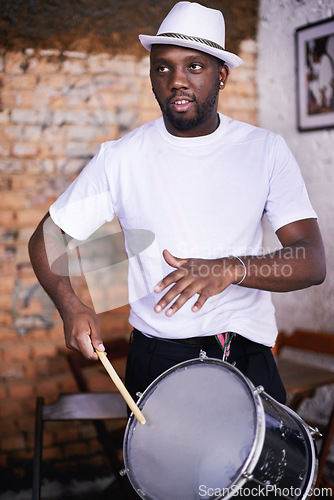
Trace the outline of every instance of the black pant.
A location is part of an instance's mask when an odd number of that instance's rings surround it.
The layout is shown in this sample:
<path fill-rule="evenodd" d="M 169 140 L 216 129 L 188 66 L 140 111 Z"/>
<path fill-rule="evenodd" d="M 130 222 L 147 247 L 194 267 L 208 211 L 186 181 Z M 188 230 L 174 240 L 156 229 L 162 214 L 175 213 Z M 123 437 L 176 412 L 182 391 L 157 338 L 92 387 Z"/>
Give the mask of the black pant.
<path fill-rule="evenodd" d="M 131 345 L 127 363 L 125 383 L 132 397 L 136 400 L 138 392 L 143 393 L 148 386 L 152 382 L 161 374 L 177 364 L 187 360 L 198 358 L 201 349 L 205 351 L 208 357 L 222 359 L 223 354 L 221 346 L 214 342 L 210 345 L 194 346 L 173 341 L 147 337 L 134 328 L 131 337 Z M 279 375 L 277 367 L 270 348 L 248 340 L 238 335 L 231 342 L 230 354 L 227 361 L 234 364 L 256 387 L 262 385 L 267 393 L 280 403 L 286 403 L 286 393 Z"/>

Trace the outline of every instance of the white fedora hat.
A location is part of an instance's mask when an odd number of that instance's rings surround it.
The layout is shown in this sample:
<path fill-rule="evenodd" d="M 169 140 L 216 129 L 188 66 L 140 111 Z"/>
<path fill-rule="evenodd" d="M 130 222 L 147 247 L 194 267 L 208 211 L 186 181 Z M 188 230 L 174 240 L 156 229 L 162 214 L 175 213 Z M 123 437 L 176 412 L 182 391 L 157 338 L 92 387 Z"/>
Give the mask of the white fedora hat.
<path fill-rule="evenodd" d="M 170 44 L 202 51 L 218 58 L 224 61 L 228 67 L 234 68 L 244 63 L 238 56 L 225 50 L 225 24 L 223 15 L 219 10 L 208 8 L 196 3 L 185 1 L 181 1 L 176 4 L 168 14 L 161 24 L 156 36 L 145 35 L 141 34 L 139 38 L 144 48 L 150 51 L 153 44 Z"/>

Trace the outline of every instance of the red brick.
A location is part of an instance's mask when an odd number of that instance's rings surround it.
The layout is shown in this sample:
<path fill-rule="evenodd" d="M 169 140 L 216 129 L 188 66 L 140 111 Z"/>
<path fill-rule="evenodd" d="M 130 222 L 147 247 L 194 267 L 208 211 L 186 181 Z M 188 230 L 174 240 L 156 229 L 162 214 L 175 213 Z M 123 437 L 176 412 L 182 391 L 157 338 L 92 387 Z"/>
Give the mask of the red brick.
<path fill-rule="evenodd" d="M 83 423 L 83 425 L 80 425 L 79 434 L 80 440 L 90 441 L 90 443 L 95 442 L 99 443 L 96 438 L 97 433 L 95 428 L 91 422 Z M 100 446 L 101 448 L 101 443 Z"/>
<path fill-rule="evenodd" d="M 10 292 L 8 290 L 4 290 L 3 285 L 3 279 L 5 276 L 8 280 L 9 277 L 14 278 L 13 282 L 15 283 L 15 278 L 17 274 L 17 266 L 16 262 L 8 262 L 4 263 L 0 263 L 1 286 L 1 289 L 2 293 Z"/>
<path fill-rule="evenodd" d="M 62 342 L 65 348 L 64 339 L 64 335 L 63 324 L 61 323 L 62 324 L 54 325 L 49 331 L 49 340 L 52 341 L 62 341 Z"/>
<path fill-rule="evenodd" d="M 1 419 L 9 417 L 13 418 L 14 415 L 19 415 L 22 411 L 22 403 L 17 401 L 12 401 L 8 399 L 5 403 L 5 404 L 0 405 L 0 417 Z"/>
<path fill-rule="evenodd" d="M 64 460 L 66 457 L 66 461 L 63 460 L 54 464 L 55 469 L 58 471 L 58 477 L 62 477 L 63 474 L 67 474 L 69 470 L 73 470 L 78 469 L 78 461 L 76 460 L 70 460 L 63 454 Z"/>
<path fill-rule="evenodd" d="M 4 351 L 3 358 L 4 356 L 4 361 L 9 363 L 12 362 L 18 361 L 20 362 L 24 362 L 28 360 L 30 356 L 30 347 L 28 346 L 19 345 L 15 345 L 11 348 L 6 348 Z"/>
<path fill-rule="evenodd" d="M 13 319 L 11 313 L 0 311 L 0 326 L 12 326 L 13 322 Z"/>
<path fill-rule="evenodd" d="M 66 445 L 64 449 L 66 457 L 67 456 L 79 455 L 83 455 L 87 454 L 88 450 L 87 445 L 86 443 L 73 443 L 73 444 Z"/>
<path fill-rule="evenodd" d="M 13 149 L 13 155 L 17 157 L 33 157 L 37 155 L 39 147 L 39 145 L 35 143 L 26 141 L 26 142 L 22 141 L 18 141 L 14 144 Z"/>
<path fill-rule="evenodd" d="M 65 86 L 67 85 L 67 76 L 61 73 L 56 73 L 58 74 L 45 74 L 41 75 L 39 79 L 39 83 L 38 87 L 44 88 L 48 88 L 60 90 Z"/>
<path fill-rule="evenodd" d="M 92 377 L 89 382 L 89 386 L 91 391 L 93 392 L 97 391 L 104 392 L 115 390 L 115 386 L 113 382 L 109 376 L 97 375 L 95 375 L 93 379 Z"/>
<path fill-rule="evenodd" d="M 48 339 L 48 330 L 44 329 L 35 329 L 31 331 L 29 335 L 31 339 L 32 339 L 35 341 L 46 342 Z M 34 302 L 38 303 L 40 309 L 37 309 L 37 305 L 35 310 L 39 310 L 41 311 L 41 306 L 40 302 L 36 301 Z"/>
<path fill-rule="evenodd" d="M 12 275 L 6 276 L 3 275 L 1 278 L 1 287 L 2 293 L 11 293 L 13 290 L 15 286 L 15 276 Z"/>
<path fill-rule="evenodd" d="M 35 362 L 33 363 L 25 363 L 24 370 L 25 375 L 26 379 L 32 379 L 36 377 L 36 371 Z"/>
<path fill-rule="evenodd" d="M 32 386 L 28 384 L 16 384 L 9 387 L 9 394 L 10 398 L 14 400 L 19 399 L 30 399 L 34 397 L 34 391 Z"/>
<path fill-rule="evenodd" d="M 54 446 L 49 448 L 44 446 L 43 449 L 43 460 L 59 459 L 63 458 L 63 453 L 60 446 Z"/>
<path fill-rule="evenodd" d="M 21 191 L 28 190 L 32 192 L 36 191 L 38 188 L 40 183 L 40 179 L 36 176 L 25 174 L 20 174 L 16 175 L 12 175 L 11 179 L 12 190 L 15 192 Z"/>
<path fill-rule="evenodd" d="M 39 345 L 34 345 L 31 350 L 33 359 L 36 359 L 42 357 L 55 357 L 57 354 L 57 347 L 53 345 L 49 344 L 37 344 Z"/>
<path fill-rule="evenodd" d="M 8 396 L 7 391 L 7 390 L 2 384 L 0 387 L 0 400 L 6 400 Z"/>
<path fill-rule="evenodd" d="M 25 108 L 34 108 L 38 106 L 43 109 L 50 107 L 52 101 L 52 97 L 48 91 L 33 89 L 35 90 L 22 90 L 20 93 L 20 101 L 18 107 Z"/>
<path fill-rule="evenodd" d="M 16 223 L 16 219 L 15 214 L 13 210 L 1 210 L 0 213 L 0 226 L 4 229 L 13 229 Z"/>
<path fill-rule="evenodd" d="M 24 195 L 12 192 L 7 192 L 9 193 L 2 193 L 0 199 L 0 210 L 7 209 L 14 209 L 12 210 L 25 209 L 27 205 L 27 203 L 26 196 Z"/>
<path fill-rule="evenodd" d="M 59 389 L 61 393 L 66 393 L 77 392 L 78 390 L 77 384 L 76 383 L 71 374 L 69 373 L 69 377 L 61 381 L 59 385 Z"/>
<path fill-rule="evenodd" d="M 7 311 L 12 309 L 12 298 L 7 293 L 6 295 L 2 294 L 0 296 L 0 310 L 7 310 Z M 3 340 L 3 338 L 1 335 L 1 340 Z"/>
<path fill-rule="evenodd" d="M 10 143 L 7 141 L 0 141 L 0 156 L 5 157 L 10 157 L 11 147 Z"/>
<path fill-rule="evenodd" d="M 82 462 L 80 462 L 84 465 L 87 464 L 87 467 L 94 467 L 98 468 L 108 464 L 104 456 L 102 455 L 95 454 L 92 456 L 90 456 L 86 459 L 88 460 L 82 460 Z"/>
<path fill-rule="evenodd" d="M 29 272 L 30 273 L 25 273 L 20 276 L 20 283 L 22 286 L 23 287 L 27 288 L 37 283 L 37 279 L 35 275 L 34 274 Z M 25 249 L 27 245 L 23 245 L 24 247 Z"/>
<path fill-rule="evenodd" d="M 12 90 L 4 90 L 3 89 L 1 98 L 2 102 L 2 105 L 6 108 L 14 108 L 20 106 L 22 100 L 20 92 L 19 92 Z"/>
<path fill-rule="evenodd" d="M 13 419 L 13 416 L 1 419 L 0 434 L 0 438 L 2 437 L 6 437 L 9 435 L 15 434 L 17 431 L 18 426 L 16 420 L 17 419 Z"/>
<path fill-rule="evenodd" d="M 31 265 L 30 262 L 25 262 L 27 263 L 22 263 L 25 265 L 21 265 L 19 269 L 17 270 L 17 274 L 20 279 L 24 279 L 24 278 L 28 277 L 28 279 L 34 278 L 36 283 L 36 277 L 34 273 Z"/>
<path fill-rule="evenodd" d="M 36 83 L 37 77 L 34 75 L 23 74 L 19 75 L 8 77 L 7 74 L 4 80 L 4 84 L 7 86 L 5 87 L 16 90 L 25 89 L 33 89 L 36 87 Z"/>
<path fill-rule="evenodd" d="M 16 330 L 8 328 L 0 328 L 0 335 L 1 343 L 8 342 L 13 342 L 13 343 L 18 341 L 19 336 Z"/>
<path fill-rule="evenodd" d="M 48 404 L 52 403 L 58 398 L 59 392 L 54 380 L 45 380 L 47 381 L 38 382 L 36 389 L 37 396 L 41 396 L 45 398 L 45 403 Z"/>
<path fill-rule="evenodd" d="M 20 412 L 22 413 L 22 411 L 28 414 L 35 414 L 36 404 L 36 398 L 32 398 L 34 399 L 26 400 L 20 402 L 23 408 L 24 409 Z"/>
<path fill-rule="evenodd" d="M 56 442 L 58 443 L 62 443 L 78 441 L 78 426 L 76 425 L 71 427 L 65 429 L 65 428 L 59 430 L 54 433 L 54 437 Z"/>
<path fill-rule="evenodd" d="M 39 74 L 43 75 L 48 74 L 56 74 L 60 72 L 60 59 L 57 57 L 42 57 L 38 58 L 34 58 L 30 64 L 28 70 L 28 74 Z"/>
<path fill-rule="evenodd" d="M 54 437 L 53 433 L 49 432 L 50 423 L 48 422 L 44 424 L 43 440 L 43 444 L 45 447 L 49 447 L 53 445 L 54 443 Z"/>
<path fill-rule="evenodd" d="M 19 425 L 20 429 L 20 430 L 25 431 L 27 432 L 27 436 L 31 436 L 33 435 L 32 431 L 34 428 L 35 418 L 35 414 L 29 414 L 25 412 L 20 415 Z"/>
<path fill-rule="evenodd" d="M 32 447 L 30 450 L 22 450 L 16 451 L 15 456 L 18 459 L 23 461 L 32 460 L 34 455 Z M 26 472 L 25 468 L 23 468 L 22 473 L 22 477 L 24 477 L 26 476 Z"/>
<path fill-rule="evenodd" d="M 18 229 L 26 227 L 36 227 L 44 215 L 47 211 L 50 204 L 43 199 L 43 209 L 40 208 L 36 209 L 32 209 L 18 210 L 16 214 L 16 226 Z"/>
<path fill-rule="evenodd" d="M 24 71 L 23 68 L 26 63 L 27 59 L 27 58 L 23 53 L 19 52 L 8 52 L 5 57 L 5 71 L 7 74 L 14 75 L 23 75 Z"/>
<path fill-rule="evenodd" d="M 22 363 L 6 363 L 2 362 L 0 366 L 0 377 L 6 381 L 10 380 L 14 380 L 16 379 L 20 380 L 24 378 L 24 371 Z M 6 346 L 4 346 L 3 350 L 6 350 Z"/>
<path fill-rule="evenodd" d="M 1 447 L 2 451 L 10 451 L 24 449 L 25 447 L 25 440 L 23 434 L 18 433 L 15 435 L 10 436 L 1 438 Z"/>

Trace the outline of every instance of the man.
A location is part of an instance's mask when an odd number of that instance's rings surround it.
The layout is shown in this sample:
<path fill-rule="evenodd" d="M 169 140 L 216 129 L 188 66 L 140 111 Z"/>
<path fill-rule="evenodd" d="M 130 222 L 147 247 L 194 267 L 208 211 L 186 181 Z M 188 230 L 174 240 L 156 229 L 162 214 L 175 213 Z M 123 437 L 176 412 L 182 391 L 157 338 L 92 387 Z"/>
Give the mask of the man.
<path fill-rule="evenodd" d="M 325 256 L 315 213 L 309 201 L 298 166 L 282 138 L 270 132 L 236 121 L 217 113 L 218 95 L 227 83 L 229 70 L 243 63 L 237 56 L 225 50 L 225 27 L 222 13 L 195 3 L 181 2 L 176 4 L 163 22 L 156 36 L 140 35 L 141 42 L 151 53 L 150 76 L 154 93 L 162 110 L 162 117 L 135 130 L 119 140 L 105 143 L 71 186 L 53 205 L 32 236 L 29 246 L 32 264 L 39 280 L 56 305 L 63 320 L 67 347 L 78 350 L 87 358 L 98 359 L 94 350 L 104 350 L 97 315 L 78 299 L 67 276 L 51 272 L 46 245 L 57 248 L 57 240 L 46 227 L 60 228 L 71 237 L 83 240 L 116 215 L 120 220 L 129 257 L 135 253 L 128 235 L 131 230 L 148 230 L 155 236 L 155 242 L 138 265 L 131 264 L 129 269 L 130 323 L 134 327 L 125 383 L 134 397 L 162 372 L 179 362 L 197 357 L 201 348 L 208 356 L 222 358 L 223 352 L 256 385 L 260 384 L 276 399 L 284 402 L 285 394 L 271 351 L 277 332 L 269 291 L 282 292 L 300 289 L 321 283 L 325 276 Z M 266 255 L 261 255 L 262 219 L 265 212 L 282 245 L 282 249 Z M 146 293 L 136 293 L 145 281 Z"/>

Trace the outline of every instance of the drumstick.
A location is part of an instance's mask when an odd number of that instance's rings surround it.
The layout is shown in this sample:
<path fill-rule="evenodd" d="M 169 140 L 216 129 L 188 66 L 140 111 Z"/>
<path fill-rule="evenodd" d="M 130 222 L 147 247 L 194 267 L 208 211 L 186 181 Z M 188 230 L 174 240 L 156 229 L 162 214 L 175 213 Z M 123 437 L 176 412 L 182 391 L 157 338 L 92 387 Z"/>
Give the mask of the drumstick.
<path fill-rule="evenodd" d="M 146 422 L 146 419 L 134 401 L 124 385 L 122 381 L 108 359 L 106 352 L 102 351 L 96 351 L 97 355 L 111 378 L 136 418 L 143 426 Z"/>

